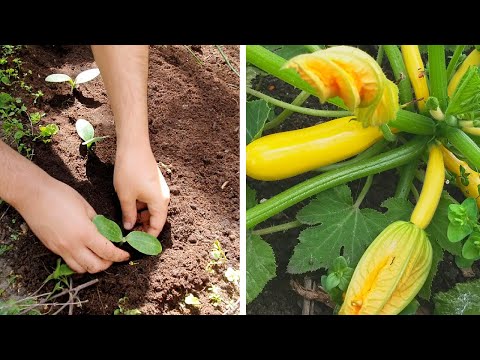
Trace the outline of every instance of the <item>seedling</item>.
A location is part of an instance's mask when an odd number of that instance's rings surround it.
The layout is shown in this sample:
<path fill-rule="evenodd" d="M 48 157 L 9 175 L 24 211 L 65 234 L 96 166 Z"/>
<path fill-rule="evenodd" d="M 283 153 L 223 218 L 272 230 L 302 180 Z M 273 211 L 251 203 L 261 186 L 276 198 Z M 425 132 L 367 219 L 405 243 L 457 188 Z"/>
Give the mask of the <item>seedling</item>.
<path fill-rule="evenodd" d="M 219 286 L 213 285 L 212 286 L 208 288 L 208 290 L 210 293 L 208 297 L 211 303 L 215 306 L 220 306 L 221 302 L 222 304 L 221 290 Z"/>
<path fill-rule="evenodd" d="M 206 271 L 210 273 L 214 273 L 214 267 L 219 267 L 225 263 L 227 259 L 219 241 L 215 240 L 213 244 L 212 249 L 210 252 L 210 260 L 206 267 Z"/>
<path fill-rule="evenodd" d="M 69 286 L 68 279 L 69 276 L 75 273 L 67 264 L 62 264 L 60 257 L 57 261 L 56 267 L 53 273 L 48 276 L 45 280 L 42 286 L 51 280 L 57 280 L 56 284 L 48 297 L 52 296 L 56 291 L 63 289 L 63 285 Z"/>
<path fill-rule="evenodd" d="M 185 298 L 185 303 L 186 305 L 190 305 L 196 307 L 202 306 L 200 301 L 197 297 L 192 294 L 188 294 Z"/>
<path fill-rule="evenodd" d="M 228 281 L 235 284 L 236 285 L 238 285 L 240 280 L 240 271 L 238 270 L 236 270 L 231 267 L 229 267 L 225 272 L 224 274 Z"/>
<path fill-rule="evenodd" d="M 65 74 L 52 74 L 46 77 L 44 81 L 56 83 L 67 82 L 71 85 L 71 91 L 78 87 L 79 84 L 85 83 L 92 80 L 98 76 L 100 72 L 98 68 L 94 68 L 82 72 L 78 74 L 74 80 L 69 76 Z"/>
<path fill-rule="evenodd" d="M 36 141 L 37 139 L 41 139 L 45 144 L 51 142 L 51 137 L 58 133 L 59 129 L 59 127 L 55 124 L 50 124 L 43 126 L 39 126 L 40 134 L 34 138 L 33 141 Z"/>
<path fill-rule="evenodd" d="M 83 119 L 78 119 L 75 125 L 77 133 L 84 142 L 82 142 L 82 145 L 86 145 L 89 150 L 93 143 L 103 140 L 109 136 L 94 137 L 94 129 L 93 127 L 87 120 Z"/>
<path fill-rule="evenodd" d="M 113 221 L 102 215 L 96 215 L 92 220 L 100 233 L 109 240 L 116 243 L 122 244 L 126 242 L 135 249 L 140 252 L 147 255 L 157 255 L 161 253 L 162 249 L 161 243 L 153 236 L 147 233 L 139 231 L 132 231 L 125 237 L 122 236 L 121 228 Z"/>
<path fill-rule="evenodd" d="M 128 301 L 128 296 L 127 298 L 126 296 L 118 300 L 118 308 L 114 310 L 114 315 L 140 315 L 142 314 L 141 311 L 135 308 L 136 309 L 126 309 L 125 306 Z"/>

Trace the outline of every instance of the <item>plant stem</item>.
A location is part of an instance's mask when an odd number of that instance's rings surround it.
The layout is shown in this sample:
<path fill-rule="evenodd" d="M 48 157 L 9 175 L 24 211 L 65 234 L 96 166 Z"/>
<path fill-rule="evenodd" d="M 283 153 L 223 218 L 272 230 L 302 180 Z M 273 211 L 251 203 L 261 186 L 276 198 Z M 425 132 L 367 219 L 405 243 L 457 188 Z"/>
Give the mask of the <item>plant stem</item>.
<path fill-rule="evenodd" d="M 354 205 L 353 206 L 358 208 L 364 199 L 368 192 L 373 182 L 373 174 L 372 174 L 367 177 L 364 185 Z"/>
<path fill-rule="evenodd" d="M 389 126 L 396 129 L 410 133 L 420 135 L 431 135 L 435 133 L 436 124 L 431 118 L 412 112 L 400 109 L 397 113 L 396 118 L 388 123 Z"/>
<path fill-rule="evenodd" d="M 464 132 L 457 128 L 451 127 L 449 126 L 446 131 L 446 136 L 450 143 L 456 147 L 476 169 L 480 169 L 480 149 L 478 145 Z"/>
<path fill-rule="evenodd" d="M 312 95 L 317 95 L 316 91 L 306 82 L 302 79 L 294 69 L 284 69 L 283 67 L 286 63 L 288 61 L 259 45 L 246 45 L 246 61 L 254 65 L 264 71 L 286 82 L 295 87 L 307 92 Z M 336 99 L 330 99 L 328 102 L 346 110 L 347 109 L 343 102 Z"/>
<path fill-rule="evenodd" d="M 394 75 L 395 79 L 398 83 L 399 95 L 400 103 L 405 104 L 409 103 L 405 110 L 414 111 L 414 106 L 412 100 L 413 100 L 411 83 L 404 63 L 403 58 L 398 46 L 394 45 L 384 45 L 383 47 L 392 68 Z"/>
<path fill-rule="evenodd" d="M 445 59 L 445 49 L 443 45 L 428 45 L 429 74 L 430 88 L 430 94 L 438 99 L 441 110 L 445 112 L 447 105 L 447 77 Z"/>
<path fill-rule="evenodd" d="M 457 64 L 459 59 L 462 54 L 465 47 L 465 45 L 457 45 L 451 60 L 450 61 L 447 68 L 447 79 L 449 82 L 454 73 Z"/>
<path fill-rule="evenodd" d="M 238 71 L 234 68 L 225 54 L 219 45 L 215 45 L 218 50 L 223 58 L 224 60 L 233 72 L 239 77 L 240 77 L 240 75 Z"/>
<path fill-rule="evenodd" d="M 194 58 L 197 62 L 198 64 L 203 65 L 204 65 L 203 61 L 196 55 L 190 47 L 191 46 L 185 45 L 184 46 L 187 50 Z"/>
<path fill-rule="evenodd" d="M 342 117 L 352 115 L 352 113 L 348 111 L 321 110 L 311 109 L 298 106 L 278 100 L 260 92 L 253 89 L 246 87 L 246 93 L 252 95 L 264 100 L 269 103 L 286 109 L 306 115 L 326 117 Z"/>
<path fill-rule="evenodd" d="M 384 51 L 384 47 L 383 45 L 379 45 L 378 51 L 376 59 L 376 62 L 381 66 L 383 61 Z"/>
<path fill-rule="evenodd" d="M 415 187 L 413 183 L 410 183 L 410 189 L 415 198 L 416 202 L 418 202 L 420 196 L 418 191 L 416 187 Z"/>
<path fill-rule="evenodd" d="M 400 177 L 397 185 L 395 194 L 394 196 L 395 198 L 407 200 L 410 192 L 410 186 L 413 182 L 417 168 L 418 164 L 418 158 L 405 165 L 400 169 Z"/>
<path fill-rule="evenodd" d="M 264 129 L 265 130 L 269 130 L 274 128 L 278 126 L 284 122 L 287 117 L 291 115 L 291 114 L 295 112 L 287 109 L 284 109 L 280 114 L 269 122 L 265 124 Z M 310 96 L 311 95 L 304 91 L 302 91 L 293 101 L 291 104 L 295 106 L 301 106 Z"/>
<path fill-rule="evenodd" d="M 304 46 L 309 52 L 313 52 L 323 49 L 318 45 L 304 45 Z"/>
<path fill-rule="evenodd" d="M 392 133 L 391 129 L 390 129 L 389 125 L 385 124 L 382 124 L 380 127 L 381 130 L 386 141 L 387 140 L 388 142 L 392 142 L 396 141 L 396 135 Z"/>
<path fill-rule="evenodd" d="M 254 235 L 260 235 L 258 236 L 284 231 L 302 226 L 303 225 L 300 221 L 296 220 L 290 222 L 266 228 L 255 230 L 251 233 Z"/>
<path fill-rule="evenodd" d="M 351 166 L 359 162 L 372 157 L 382 152 L 386 147 L 388 142 L 385 140 L 381 140 L 366 150 L 359 154 L 355 157 L 349 160 L 344 161 L 322 167 L 315 170 L 314 171 L 320 172 L 324 172 L 337 169 L 343 168 L 347 166 Z"/>
<path fill-rule="evenodd" d="M 385 153 L 376 156 L 348 167 L 330 171 L 314 177 L 300 183 L 290 188 L 260 204 L 246 211 L 246 228 L 249 229 L 288 208 L 299 202 L 308 198 L 320 192 L 372 174 L 376 174 L 405 164 L 420 156 L 431 137 L 417 137 L 404 145 Z"/>

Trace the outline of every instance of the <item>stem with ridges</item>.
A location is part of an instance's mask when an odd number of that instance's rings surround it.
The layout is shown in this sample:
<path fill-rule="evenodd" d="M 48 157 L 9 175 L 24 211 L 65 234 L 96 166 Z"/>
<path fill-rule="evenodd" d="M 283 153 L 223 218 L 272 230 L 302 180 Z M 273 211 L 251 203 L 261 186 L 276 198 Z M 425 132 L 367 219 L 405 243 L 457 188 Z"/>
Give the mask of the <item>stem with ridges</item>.
<path fill-rule="evenodd" d="M 445 59 L 445 50 L 443 45 L 428 45 L 429 76 L 430 88 L 430 96 L 436 97 L 438 99 L 441 110 L 445 112 L 447 105 L 447 77 Z"/>
<path fill-rule="evenodd" d="M 276 117 L 269 122 L 264 126 L 264 130 L 269 130 L 274 128 L 282 124 L 288 116 L 295 112 L 294 111 L 286 109 L 285 109 Z M 293 100 L 294 101 L 290 104 L 296 106 L 300 106 L 311 96 L 307 92 L 303 91 Z"/>
<path fill-rule="evenodd" d="M 397 86 L 399 90 L 399 95 L 400 103 L 405 104 L 409 103 L 410 104 L 405 108 L 410 111 L 414 111 L 413 98 L 412 93 L 412 89 L 409 78 L 403 59 L 402 55 L 398 46 L 394 45 L 383 45 L 384 49 L 393 71 L 395 79 L 398 82 Z"/>
<path fill-rule="evenodd" d="M 418 159 L 417 159 L 403 166 L 400 170 L 400 177 L 397 185 L 395 194 L 394 196 L 395 198 L 407 200 L 410 192 L 410 186 L 413 182 L 416 172 L 418 164 Z"/>
<path fill-rule="evenodd" d="M 451 60 L 450 61 L 447 68 L 447 79 L 449 82 L 452 76 L 453 76 L 455 69 L 459 59 L 462 54 L 465 47 L 465 45 L 457 45 Z"/>
<path fill-rule="evenodd" d="M 318 45 L 304 45 L 305 48 L 310 52 L 314 52 L 322 49 L 323 48 Z"/>
<path fill-rule="evenodd" d="M 293 105 L 271 97 L 267 95 L 253 89 L 246 87 L 246 93 L 252 95 L 274 105 L 299 113 L 306 115 L 325 117 L 333 117 L 337 118 L 352 115 L 352 113 L 348 111 L 321 110 L 311 109 Z"/>
<path fill-rule="evenodd" d="M 290 222 L 266 228 L 255 230 L 251 233 L 254 235 L 258 235 L 260 236 L 288 230 L 299 227 L 303 225 L 300 221 L 296 220 Z"/>
<path fill-rule="evenodd" d="M 376 174 L 406 164 L 421 155 L 430 137 L 417 137 L 405 145 L 358 163 L 356 165 L 327 172 L 302 182 L 292 187 L 256 206 L 247 210 L 246 217 L 246 228 L 249 229 L 288 208 L 320 192 L 372 174 Z"/>
<path fill-rule="evenodd" d="M 358 208 L 364 199 L 368 192 L 373 182 L 373 174 L 372 174 L 367 177 L 364 185 L 354 205 L 353 206 Z"/>
<path fill-rule="evenodd" d="M 450 143 L 458 149 L 465 157 L 476 169 L 480 169 L 480 148 L 469 136 L 459 129 L 453 127 L 449 127 L 446 130 L 446 136 Z"/>

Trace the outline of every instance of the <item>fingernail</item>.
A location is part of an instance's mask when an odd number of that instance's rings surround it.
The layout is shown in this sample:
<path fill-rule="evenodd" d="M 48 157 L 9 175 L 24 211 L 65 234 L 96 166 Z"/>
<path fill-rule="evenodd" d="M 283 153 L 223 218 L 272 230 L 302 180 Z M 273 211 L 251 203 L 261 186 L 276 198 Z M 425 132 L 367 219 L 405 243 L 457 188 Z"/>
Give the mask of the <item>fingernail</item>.
<path fill-rule="evenodd" d="M 124 228 L 128 230 L 130 230 L 133 226 L 133 224 L 129 222 L 125 222 L 124 224 Z"/>

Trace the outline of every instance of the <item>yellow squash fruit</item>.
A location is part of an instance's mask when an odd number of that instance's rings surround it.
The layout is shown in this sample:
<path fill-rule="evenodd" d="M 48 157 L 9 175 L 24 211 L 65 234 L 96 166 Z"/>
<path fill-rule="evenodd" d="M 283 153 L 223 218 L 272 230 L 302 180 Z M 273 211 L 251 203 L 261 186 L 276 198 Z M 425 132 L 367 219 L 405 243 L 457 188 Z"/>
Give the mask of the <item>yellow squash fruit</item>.
<path fill-rule="evenodd" d="M 476 199 L 477 205 L 480 209 L 480 200 L 478 188 L 480 184 L 480 174 L 472 169 L 466 162 L 459 159 L 451 152 L 443 146 L 441 146 L 441 149 L 444 161 L 445 167 L 456 176 L 456 183 L 457 187 L 461 190 L 466 197 L 470 197 Z M 460 166 L 461 166 L 465 169 L 465 173 L 468 173 L 468 186 L 463 185 L 461 181 L 461 177 Z"/>
<path fill-rule="evenodd" d="M 427 82 L 425 75 L 425 71 L 423 61 L 422 61 L 419 49 L 417 45 L 402 45 L 401 50 L 407 71 L 409 77 L 413 87 L 416 99 L 420 101 L 417 102 L 418 109 L 422 112 L 426 110 L 426 102 L 429 97 L 429 92 Z"/>
<path fill-rule="evenodd" d="M 478 50 L 474 49 L 467 57 L 461 65 L 453 76 L 448 85 L 448 96 L 451 97 L 455 91 L 459 83 L 463 76 L 467 71 L 470 66 L 480 66 L 480 53 Z"/>
<path fill-rule="evenodd" d="M 246 148 L 246 176 L 259 180 L 271 181 L 284 179 L 290 177 L 349 158 L 365 150 L 384 137 L 378 127 L 364 127 L 351 116 L 329 121 L 311 127 L 264 136 L 250 143 Z"/>
<path fill-rule="evenodd" d="M 443 157 L 441 149 L 439 145 L 433 145 L 430 147 L 429 158 L 425 178 L 421 193 L 413 212 L 410 221 L 422 229 L 425 229 L 429 224 L 437 208 L 442 192 L 445 179 L 445 173 Z"/>
<path fill-rule="evenodd" d="M 409 222 L 398 221 L 389 225 L 369 246 L 358 263 L 346 292 L 344 302 L 339 311 L 339 315 L 394 315 L 400 313 L 414 298 L 422 287 L 429 273 L 432 261 L 432 247 L 424 230 Z"/>
<path fill-rule="evenodd" d="M 379 126 L 395 118 L 396 114 L 399 109 L 398 98 L 398 90 L 395 84 L 388 80 L 375 60 L 368 54 L 357 48 L 346 46 L 336 46 L 309 54 L 302 54 L 291 59 L 285 64 L 285 68 L 293 68 L 300 74 L 301 78 L 308 82 L 316 91 L 322 103 L 333 97 L 337 96 L 341 98 L 350 111 L 354 112 L 359 122 L 366 126 Z"/>

